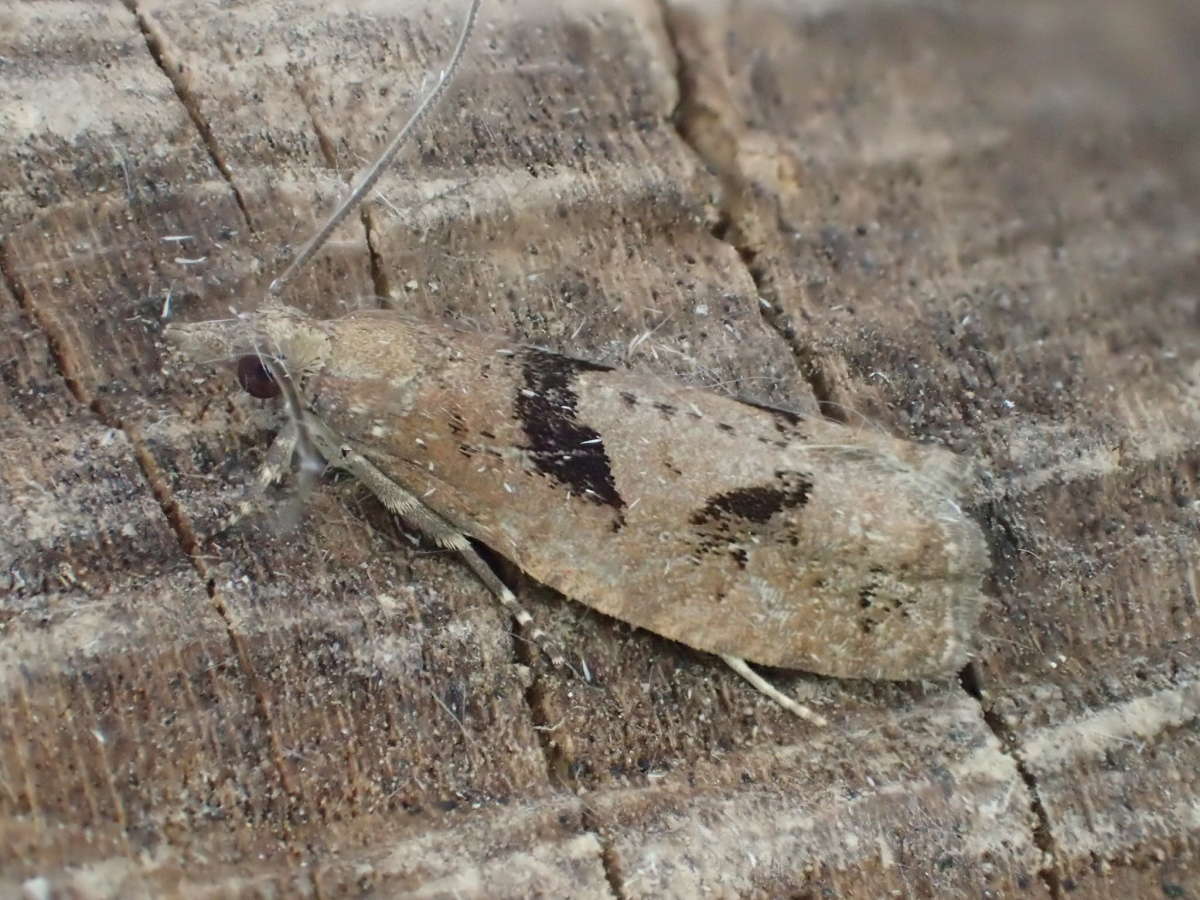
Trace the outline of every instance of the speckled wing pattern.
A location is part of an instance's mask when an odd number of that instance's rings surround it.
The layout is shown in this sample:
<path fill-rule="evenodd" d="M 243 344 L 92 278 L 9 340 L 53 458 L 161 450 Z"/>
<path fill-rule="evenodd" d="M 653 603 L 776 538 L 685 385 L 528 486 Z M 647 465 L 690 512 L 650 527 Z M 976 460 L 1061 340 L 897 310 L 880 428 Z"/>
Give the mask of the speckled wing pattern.
<path fill-rule="evenodd" d="M 707 391 L 374 310 L 323 322 L 282 307 L 258 314 L 254 342 L 283 360 L 315 417 L 461 531 L 508 558 L 535 579 L 597 610 L 701 650 L 840 677 L 910 679 L 950 674 L 966 660 L 982 602 L 981 582 L 989 561 L 980 528 L 960 509 L 948 485 L 927 462 L 943 452 L 858 429 L 739 401 Z M 209 339 L 230 354 L 233 332 Z"/>

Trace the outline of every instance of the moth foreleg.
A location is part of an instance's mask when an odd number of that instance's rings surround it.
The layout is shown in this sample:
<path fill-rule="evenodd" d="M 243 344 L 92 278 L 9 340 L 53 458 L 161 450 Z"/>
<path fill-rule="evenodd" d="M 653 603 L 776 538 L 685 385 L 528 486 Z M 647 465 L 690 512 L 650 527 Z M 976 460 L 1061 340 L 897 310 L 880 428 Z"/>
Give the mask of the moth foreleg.
<path fill-rule="evenodd" d="M 555 667 L 564 666 L 564 660 L 560 652 L 553 646 L 545 632 L 533 625 L 533 618 L 474 548 L 466 536 L 450 523 L 427 507 L 413 494 L 389 477 L 366 458 L 351 448 L 343 446 L 327 456 L 332 464 L 350 473 L 374 493 L 388 510 L 441 547 L 456 551 L 468 566 L 524 630 L 529 629 L 529 638 L 548 658 Z"/>
<path fill-rule="evenodd" d="M 253 516 L 257 508 L 255 493 L 261 494 L 274 484 L 280 481 L 289 470 L 297 445 L 297 431 L 293 423 L 289 422 L 278 433 L 268 449 L 263 463 L 255 479 L 253 487 L 236 506 L 234 512 L 223 519 L 214 533 L 224 532 L 238 525 L 244 520 Z"/>
<path fill-rule="evenodd" d="M 257 477 L 257 488 L 261 491 L 280 481 L 289 469 L 297 446 L 298 432 L 294 423 L 289 421 L 278 433 L 268 449 L 266 456 Z"/>
<path fill-rule="evenodd" d="M 758 673 L 751 669 L 744 659 L 730 655 L 721 654 L 721 658 L 736 672 L 744 678 L 759 691 L 782 706 L 789 711 L 806 720 L 823 727 L 827 724 L 824 718 L 780 691 Z"/>

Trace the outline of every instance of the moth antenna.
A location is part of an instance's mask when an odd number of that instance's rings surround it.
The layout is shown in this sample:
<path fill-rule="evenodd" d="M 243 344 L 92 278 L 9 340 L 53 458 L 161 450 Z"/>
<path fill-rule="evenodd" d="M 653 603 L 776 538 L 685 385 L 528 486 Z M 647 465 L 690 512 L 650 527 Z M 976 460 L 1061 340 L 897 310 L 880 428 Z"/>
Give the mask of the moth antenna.
<path fill-rule="evenodd" d="M 395 134 L 379 157 L 356 178 L 356 183 L 349 194 L 337 206 L 323 224 L 301 248 L 281 274 L 272 281 L 266 292 L 268 302 L 279 295 L 287 282 L 323 245 L 333 231 L 372 188 L 408 138 L 435 107 L 446 91 L 464 56 L 466 47 L 475 25 L 482 0 L 471 0 L 458 40 L 446 67 L 441 70 L 434 85 L 419 103 L 402 128 Z M 259 357 L 280 388 L 288 414 L 295 431 L 295 452 L 301 462 L 298 489 L 299 496 L 304 496 L 320 472 L 319 455 L 314 446 L 297 389 L 284 367 L 269 355 L 259 350 Z"/>
<path fill-rule="evenodd" d="M 403 127 L 396 133 L 380 156 L 359 175 L 352 190 L 338 205 L 314 235 L 304 244 L 281 274 L 272 281 L 267 291 L 268 297 L 278 296 L 284 285 L 323 245 L 333 231 L 372 188 L 414 130 L 435 107 L 446 91 L 464 56 L 467 43 L 473 31 L 482 0 L 472 0 L 456 45 L 446 67 L 441 70 L 433 87 L 420 102 Z"/>

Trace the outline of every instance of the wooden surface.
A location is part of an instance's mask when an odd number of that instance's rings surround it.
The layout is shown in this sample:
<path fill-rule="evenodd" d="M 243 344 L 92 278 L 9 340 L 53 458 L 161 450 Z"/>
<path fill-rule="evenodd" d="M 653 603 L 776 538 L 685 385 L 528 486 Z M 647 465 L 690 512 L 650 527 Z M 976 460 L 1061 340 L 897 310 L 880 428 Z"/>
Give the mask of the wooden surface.
<path fill-rule="evenodd" d="M 1200 434 L 1200 16 L 1189 2 L 676 4 L 491 2 L 451 96 L 368 205 L 292 288 L 287 302 L 322 315 L 379 303 L 953 448 L 977 467 L 967 503 L 988 534 L 994 565 L 976 661 L 956 683 L 887 685 L 770 674 L 833 721 L 821 731 L 774 708 L 713 659 L 603 618 L 506 572 L 542 624 L 569 653 L 575 673 L 550 672 L 455 558 L 412 545 L 351 482 L 326 483 L 300 510 L 285 492 L 233 527 L 223 528 L 261 459 L 273 425 L 225 369 L 178 371 L 162 358 L 161 326 L 254 308 L 265 285 L 450 52 L 463 3 L 131 3 L 0 4 L 0 809 L 0 894 L 89 896 L 402 895 L 459 897 L 864 896 L 1192 897 L 1200 893 L 1200 753 L 1197 612 Z"/>

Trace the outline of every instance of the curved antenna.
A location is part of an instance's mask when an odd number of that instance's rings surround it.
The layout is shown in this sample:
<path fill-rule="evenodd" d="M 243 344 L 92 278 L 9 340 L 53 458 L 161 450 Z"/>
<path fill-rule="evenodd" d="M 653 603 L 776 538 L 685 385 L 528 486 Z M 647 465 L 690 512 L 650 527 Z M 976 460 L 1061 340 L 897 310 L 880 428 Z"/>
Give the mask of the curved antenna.
<path fill-rule="evenodd" d="M 316 233 L 305 243 L 282 273 L 272 281 L 267 291 L 268 297 L 278 296 L 286 282 L 318 251 L 334 230 L 377 182 L 385 168 L 390 164 L 405 141 L 441 99 L 463 58 L 467 44 L 473 30 L 482 0 L 472 0 L 457 43 L 447 65 L 439 73 L 436 83 L 420 102 L 403 127 L 396 134 L 376 161 L 360 175 L 350 193 L 335 209 Z"/>
<path fill-rule="evenodd" d="M 272 281 L 266 293 L 268 301 L 279 294 L 285 284 L 321 247 L 333 231 L 376 183 L 384 170 L 413 131 L 429 113 L 444 94 L 464 55 L 482 0 L 472 0 L 457 43 L 447 65 L 439 74 L 438 79 L 376 161 L 362 173 L 348 196 L 337 206 L 317 232 L 308 240 L 281 274 Z M 258 356 L 272 377 L 279 385 L 294 432 L 294 440 L 285 463 L 300 457 L 299 495 L 306 495 L 321 469 L 321 457 L 314 445 L 301 396 L 286 367 L 269 353 L 259 349 Z"/>

